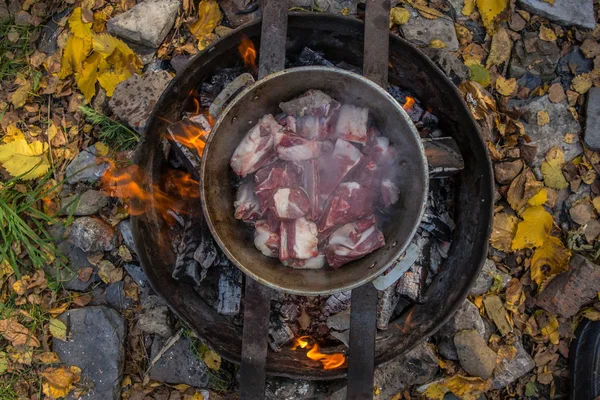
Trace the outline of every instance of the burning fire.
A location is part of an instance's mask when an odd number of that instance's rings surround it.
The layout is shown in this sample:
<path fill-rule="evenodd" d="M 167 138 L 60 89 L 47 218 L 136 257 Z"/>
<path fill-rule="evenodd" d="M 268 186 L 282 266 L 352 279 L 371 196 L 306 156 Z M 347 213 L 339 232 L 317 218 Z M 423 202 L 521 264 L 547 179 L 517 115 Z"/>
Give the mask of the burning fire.
<path fill-rule="evenodd" d="M 406 317 L 405 321 L 403 326 L 397 325 L 398 327 L 402 332 L 402 333 L 406 333 L 411 326 L 411 318 L 415 308 L 413 307 Z"/>
<path fill-rule="evenodd" d="M 256 57 L 256 51 L 254 45 L 252 41 L 246 37 L 243 37 L 242 41 L 238 46 L 238 50 L 243 60 L 245 65 L 250 68 L 257 74 Z"/>
<path fill-rule="evenodd" d="M 403 106 L 404 110 L 408 112 L 409 111 L 411 110 L 415 102 L 415 99 L 411 97 L 407 96 L 406 97 L 406 101 L 404 105 Z"/>
<path fill-rule="evenodd" d="M 189 124 L 181 124 L 181 129 L 177 131 L 177 133 L 169 136 L 169 138 L 174 140 L 189 148 L 196 150 L 197 154 L 202 157 L 203 150 L 205 146 L 205 141 L 207 138 L 209 133 L 203 130 L 196 126 Z"/>
<path fill-rule="evenodd" d="M 297 348 L 308 349 L 306 356 L 310 359 L 315 361 L 319 361 L 323 364 L 323 368 L 326 370 L 338 368 L 345 364 L 346 358 L 342 353 L 327 354 L 321 353 L 319 345 L 309 336 L 302 336 L 295 339 L 294 340 L 291 350 L 296 350 Z M 314 344 L 310 345 L 311 340 Z"/>

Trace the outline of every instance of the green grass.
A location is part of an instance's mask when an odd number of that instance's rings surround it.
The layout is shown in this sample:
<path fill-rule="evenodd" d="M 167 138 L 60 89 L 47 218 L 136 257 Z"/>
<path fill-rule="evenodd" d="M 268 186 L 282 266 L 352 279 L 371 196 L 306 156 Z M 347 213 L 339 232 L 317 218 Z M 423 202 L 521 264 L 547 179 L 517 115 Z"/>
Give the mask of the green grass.
<path fill-rule="evenodd" d="M 40 27 L 26 26 L 16 26 L 12 18 L 0 25 L 0 81 L 14 79 L 18 73 L 28 67 L 27 58 L 33 51 L 34 46 L 31 46 L 31 38 Z M 11 31 L 15 31 L 19 35 L 19 39 L 14 43 L 9 40 L 8 36 Z"/>
<path fill-rule="evenodd" d="M 98 139 L 103 142 L 107 143 L 113 150 L 121 151 L 131 149 L 135 147 L 139 141 L 139 136 L 132 130 L 123 124 L 110 118 L 88 106 L 80 106 L 79 109 L 85 117 L 88 123 L 99 127 L 99 132 Z"/>

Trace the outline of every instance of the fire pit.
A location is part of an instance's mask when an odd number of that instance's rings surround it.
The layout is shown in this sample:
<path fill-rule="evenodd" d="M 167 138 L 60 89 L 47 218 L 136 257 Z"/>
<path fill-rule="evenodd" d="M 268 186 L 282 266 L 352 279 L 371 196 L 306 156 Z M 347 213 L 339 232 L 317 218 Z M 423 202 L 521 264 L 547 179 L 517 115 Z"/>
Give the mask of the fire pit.
<path fill-rule="evenodd" d="M 375 363 L 380 364 L 404 353 L 436 331 L 462 302 L 468 292 L 470 284 L 477 276 L 487 252 L 487 240 L 491 226 L 493 187 L 490 163 L 476 124 L 454 86 L 433 63 L 414 47 L 398 37 L 390 36 L 389 82 L 404 91 L 412 93 L 438 118 L 441 130 L 456 141 L 464 160 L 464 169 L 454 177 L 454 190 L 450 193 L 456 206 L 452 215 L 455 225 L 447 258 L 417 303 L 405 309 L 400 317 L 389 324 L 388 329 L 379 333 L 376 343 Z M 191 285 L 172 279 L 177 257 L 171 245 L 167 215 L 159 209 L 151 208 L 133 218 L 134 238 L 142 264 L 154 289 L 192 329 L 225 359 L 240 364 L 242 351 L 242 330 L 238 319 L 221 315 Z M 194 101 L 202 108 L 202 98 L 191 96 L 205 79 L 226 68 L 239 68 L 241 62 L 238 48 L 245 37 L 259 44 L 261 31 L 260 23 L 256 22 L 236 30 L 195 57 L 185 71 L 174 79 L 155 107 L 146 136 L 138 150 L 136 162 L 140 169 L 147 172 L 139 184 L 151 194 L 164 179 L 163 175 L 169 164 L 168 154 L 165 150 L 165 134 L 170 126 L 181 119 L 182 112 L 194 106 Z M 324 60 L 356 70 L 363 64 L 363 23 L 355 19 L 321 14 L 293 14 L 289 16 L 286 58 L 294 61 L 305 47 L 321 54 Z M 321 362 L 307 358 L 304 351 L 294 351 L 289 345 L 277 352 L 269 350 L 266 368 L 268 374 L 300 379 L 327 380 L 345 377 L 346 367 L 324 369 Z M 344 345 L 321 347 L 322 353 L 344 353 Z M 249 307 L 254 299 L 247 297 L 241 307 Z M 189 227 L 203 221 L 198 221 L 188 223 Z"/>

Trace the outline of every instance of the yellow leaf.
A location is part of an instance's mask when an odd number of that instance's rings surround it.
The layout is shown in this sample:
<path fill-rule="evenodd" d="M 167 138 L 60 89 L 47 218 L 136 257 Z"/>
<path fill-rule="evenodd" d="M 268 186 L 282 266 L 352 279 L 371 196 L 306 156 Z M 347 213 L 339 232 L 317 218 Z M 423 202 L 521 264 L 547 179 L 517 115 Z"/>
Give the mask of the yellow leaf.
<path fill-rule="evenodd" d="M 592 201 L 593 204 L 595 209 L 599 214 L 600 212 L 600 196 L 596 196 Z"/>
<path fill-rule="evenodd" d="M 490 85 L 490 72 L 486 68 L 481 65 L 475 63 L 469 66 L 471 71 L 469 80 L 476 82 L 485 87 Z"/>
<path fill-rule="evenodd" d="M 203 39 L 206 36 L 213 32 L 216 27 L 220 23 L 222 16 L 217 1 L 213 0 L 202 0 L 198 5 L 198 19 L 190 25 L 190 32 L 199 40 Z"/>
<path fill-rule="evenodd" d="M 537 124 L 538 126 L 542 126 L 546 125 L 550 122 L 550 118 L 548 112 L 544 110 L 540 110 L 537 114 Z"/>
<path fill-rule="evenodd" d="M 516 232 L 518 221 L 518 219 L 514 216 L 503 212 L 495 214 L 494 219 L 493 230 L 490 238 L 490 242 L 493 247 L 504 252 L 511 252 L 511 244 Z"/>
<path fill-rule="evenodd" d="M 519 250 L 529 248 L 539 247 L 543 245 L 552 227 L 553 220 L 551 215 L 541 206 L 534 206 L 526 209 L 521 216 L 524 219 L 518 223 L 516 234 L 512 242 L 512 250 Z"/>
<path fill-rule="evenodd" d="M 582 316 L 592 321 L 596 321 L 600 320 L 600 311 L 596 309 L 593 307 L 589 307 L 584 309 L 580 312 L 581 316 Z"/>
<path fill-rule="evenodd" d="M 209 350 L 204 354 L 203 359 L 204 363 L 210 368 L 214 370 L 219 370 L 221 365 L 222 360 L 220 356 L 215 352 L 213 350 Z"/>
<path fill-rule="evenodd" d="M 431 384 L 427 387 L 427 388 L 423 394 L 427 399 L 434 400 L 442 400 L 447 392 L 449 390 L 439 383 L 435 382 Z"/>
<path fill-rule="evenodd" d="M 408 3 L 419 12 L 419 14 L 425 18 L 430 20 L 439 18 L 443 16 L 444 14 L 437 10 L 427 5 L 426 1 L 420 0 L 407 0 Z"/>
<path fill-rule="evenodd" d="M 547 189 L 543 188 L 542 188 L 538 193 L 528 200 L 527 204 L 531 206 L 540 206 L 547 202 L 548 197 L 548 193 Z"/>
<path fill-rule="evenodd" d="M 98 274 L 103 281 L 108 284 L 117 282 L 123 279 L 123 268 L 117 268 L 114 264 L 107 260 L 102 260 L 98 265 Z"/>
<path fill-rule="evenodd" d="M 543 162 L 541 166 L 541 170 L 544 177 L 544 183 L 547 187 L 560 190 L 568 187 L 568 183 L 564 177 L 562 169 L 565 163 L 564 152 L 556 146 L 547 151 L 546 157 L 546 161 Z"/>
<path fill-rule="evenodd" d="M 59 363 L 60 361 L 59 357 L 58 357 L 57 353 L 53 352 L 45 352 L 38 354 L 34 357 L 38 362 L 44 364 L 48 364 Z"/>
<path fill-rule="evenodd" d="M 8 360 L 7 355 L 4 351 L 0 352 L 0 375 L 2 375 L 8 368 Z"/>
<path fill-rule="evenodd" d="M 585 94 L 592 86 L 592 80 L 591 73 L 585 73 L 580 75 L 579 75 L 574 78 L 571 83 L 572 88 L 577 92 L 581 94 Z"/>
<path fill-rule="evenodd" d="M 81 375 L 81 369 L 75 366 L 68 367 L 68 369 L 64 367 L 56 368 L 48 368 L 41 373 L 45 381 L 42 386 L 43 393 L 50 398 L 57 398 L 66 397 L 73 389 L 75 383 L 79 382 Z"/>
<path fill-rule="evenodd" d="M 68 20 L 69 26 L 74 36 L 86 40 L 90 40 L 93 34 L 91 27 L 92 27 L 92 23 L 84 23 L 82 19 L 82 11 L 81 7 L 76 7 L 71 15 Z"/>
<path fill-rule="evenodd" d="M 66 325 L 61 321 L 57 319 L 52 318 L 49 322 L 49 329 L 52 336 L 60 340 L 64 341 L 66 340 L 67 330 Z"/>
<path fill-rule="evenodd" d="M 107 96 L 112 96 L 117 85 L 122 82 L 129 78 L 132 74 L 130 72 L 126 71 L 119 73 L 112 71 L 107 71 L 98 76 L 98 81 L 102 87 L 106 90 Z"/>
<path fill-rule="evenodd" d="M 533 254 L 530 267 L 531 279 L 537 283 L 539 288 L 538 291 L 542 291 L 552 278 L 557 275 L 568 270 L 568 265 L 570 260 L 571 254 L 570 250 L 565 247 L 559 238 L 552 236 L 548 236 L 541 247 L 538 247 Z"/>
<path fill-rule="evenodd" d="M 545 41 L 552 42 L 556 40 L 558 38 L 553 30 L 542 25 L 540 28 L 539 37 L 540 39 Z"/>
<path fill-rule="evenodd" d="M 558 333 L 559 324 L 556 316 L 551 314 L 548 318 L 548 324 L 540 329 L 543 336 L 547 338 L 553 345 L 558 345 L 559 341 L 559 331 Z"/>
<path fill-rule="evenodd" d="M 483 23 L 487 31 L 494 31 L 497 23 L 499 22 L 499 17 L 504 11 L 507 7 L 509 0 L 476 0 L 477 6 L 482 18 Z"/>
<path fill-rule="evenodd" d="M 410 17 L 410 14 L 408 10 L 402 7 L 393 7 L 390 11 L 390 28 L 394 25 L 401 25 L 405 24 L 409 21 Z"/>
<path fill-rule="evenodd" d="M 502 76 L 498 76 L 495 85 L 496 85 L 496 89 L 501 95 L 506 96 L 510 96 L 514 94 L 517 88 L 517 80 L 514 78 L 506 79 Z"/>
<path fill-rule="evenodd" d="M 491 381 L 487 381 L 477 377 L 470 377 L 458 375 L 452 376 L 442 380 L 441 384 L 462 400 L 475 400 L 479 399 L 480 395 L 487 390 L 490 389 Z"/>
<path fill-rule="evenodd" d="M 465 2 L 462 10 L 462 14 L 465 16 L 469 16 L 473 13 L 475 6 L 475 0 L 465 0 Z"/>
<path fill-rule="evenodd" d="M 18 139 L 25 139 L 25 137 L 22 131 L 18 128 L 14 122 L 12 122 L 6 127 L 5 131 L 5 135 L 2 139 L 2 140 L 5 144 Z"/>
<path fill-rule="evenodd" d="M 493 65 L 500 65 L 508 60 L 511 52 L 512 42 L 507 32 L 504 28 L 499 28 L 497 32 L 493 35 L 491 43 L 490 52 L 486 62 L 486 67 L 489 68 Z"/>
<path fill-rule="evenodd" d="M 59 79 L 64 79 L 74 72 L 81 72 L 84 60 L 85 60 L 92 49 L 92 42 L 80 38 L 75 36 L 70 36 L 64 48 L 61 63 L 61 70 L 58 74 Z"/>
<path fill-rule="evenodd" d="M 446 45 L 442 40 L 438 39 L 435 39 L 430 42 L 429 47 L 434 48 L 439 48 L 437 49 L 445 48 L 446 46 Z"/>
<path fill-rule="evenodd" d="M 93 53 L 84 63 L 83 67 L 80 72 L 75 74 L 75 80 L 79 89 L 80 89 L 87 101 L 91 101 L 96 92 L 96 88 L 95 84 L 98 79 L 98 67 L 101 61 L 101 57 L 99 53 Z"/>
<path fill-rule="evenodd" d="M 50 164 L 45 154 L 47 150 L 48 144 L 37 141 L 30 143 L 23 139 L 18 139 L 6 144 L 0 145 L 0 162 L 10 175 L 15 176 L 23 175 L 22 179 L 28 180 L 42 176 L 48 171 Z"/>
<path fill-rule="evenodd" d="M 101 53 L 106 57 L 112 54 L 117 47 L 121 48 L 123 42 L 107 33 L 103 33 L 92 36 L 92 43 L 94 51 Z"/>
<path fill-rule="evenodd" d="M 31 347 L 39 347 L 40 343 L 37 338 L 32 335 L 27 328 L 20 324 L 16 319 L 12 318 L 7 318 L 9 319 L 0 320 L 0 333 L 6 340 L 10 341 L 13 346 L 19 346 L 23 345 Z"/>
<path fill-rule="evenodd" d="M 28 98 L 29 94 L 32 89 L 31 81 L 30 83 L 27 79 L 16 91 L 12 92 L 11 101 L 15 108 L 19 108 L 23 106 L 26 102 Z"/>

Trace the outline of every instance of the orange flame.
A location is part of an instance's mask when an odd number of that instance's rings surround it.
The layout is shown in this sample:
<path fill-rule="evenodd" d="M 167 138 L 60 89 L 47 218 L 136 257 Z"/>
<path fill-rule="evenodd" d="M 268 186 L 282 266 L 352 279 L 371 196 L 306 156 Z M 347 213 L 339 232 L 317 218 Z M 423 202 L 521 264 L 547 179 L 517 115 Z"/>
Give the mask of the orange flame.
<path fill-rule="evenodd" d="M 299 348 L 303 349 L 308 348 L 307 357 L 312 360 L 321 362 L 325 370 L 334 369 L 342 366 L 346 363 L 346 358 L 342 353 L 326 354 L 322 353 L 318 344 L 312 340 L 311 336 L 302 336 L 295 339 L 294 340 L 291 350 L 295 350 Z M 310 341 L 314 342 L 311 346 Z"/>
<path fill-rule="evenodd" d="M 167 219 L 171 219 L 168 213 L 171 210 L 183 214 L 189 213 L 185 200 L 199 198 L 199 184 L 190 174 L 176 170 L 167 170 L 163 176 L 165 184 L 164 190 L 159 184 L 152 184 L 152 190 L 145 190 L 140 184 L 144 178 L 141 169 L 136 165 L 131 165 L 118 171 L 113 161 L 108 160 L 109 168 L 101 179 L 103 190 L 113 197 L 125 199 L 128 206 L 130 215 L 141 215 L 153 207 Z"/>
<path fill-rule="evenodd" d="M 413 307 L 406 317 L 403 327 L 401 327 L 398 325 L 397 324 L 398 328 L 403 332 L 401 333 L 406 333 L 411 326 L 411 318 L 415 308 Z"/>
<path fill-rule="evenodd" d="M 243 37 L 242 41 L 238 46 L 238 50 L 243 60 L 245 65 L 250 68 L 257 74 L 256 57 L 256 51 L 254 45 L 252 41 L 246 37 Z"/>
<path fill-rule="evenodd" d="M 404 105 L 403 106 L 404 110 L 408 112 L 409 111 L 411 110 L 415 102 L 415 99 L 411 97 L 407 96 L 406 97 L 406 101 Z"/>
<path fill-rule="evenodd" d="M 196 150 L 198 156 L 202 156 L 203 150 L 205 146 L 205 141 L 208 136 L 208 132 L 203 130 L 198 127 L 191 124 L 181 124 L 181 130 L 178 130 L 177 134 L 169 135 L 168 139 L 176 141 L 189 148 Z"/>

